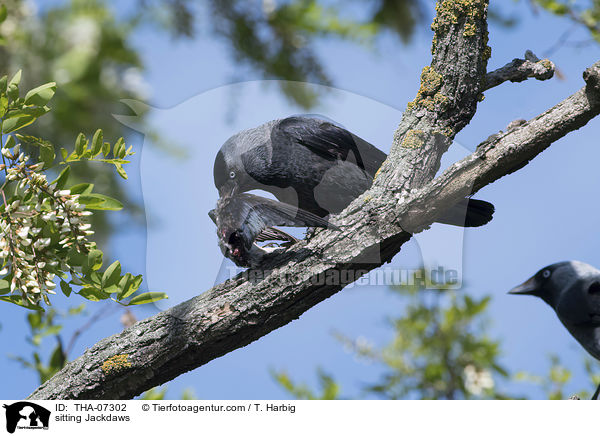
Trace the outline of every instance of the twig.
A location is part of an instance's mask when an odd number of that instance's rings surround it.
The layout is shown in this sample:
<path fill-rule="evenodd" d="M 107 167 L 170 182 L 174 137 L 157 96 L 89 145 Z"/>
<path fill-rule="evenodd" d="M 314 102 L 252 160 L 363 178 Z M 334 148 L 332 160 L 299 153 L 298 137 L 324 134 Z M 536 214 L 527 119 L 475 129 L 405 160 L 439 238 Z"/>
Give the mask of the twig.
<path fill-rule="evenodd" d="M 506 81 L 516 82 L 520 82 L 530 78 L 534 78 L 538 80 L 547 80 L 553 77 L 555 70 L 554 64 L 548 59 L 541 60 L 534 54 L 528 50 L 524 54 L 524 59 L 513 59 L 511 62 L 500 68 L 487 74 L 485 83 L 484 90 L 488 90 L 501 84 Z"/>

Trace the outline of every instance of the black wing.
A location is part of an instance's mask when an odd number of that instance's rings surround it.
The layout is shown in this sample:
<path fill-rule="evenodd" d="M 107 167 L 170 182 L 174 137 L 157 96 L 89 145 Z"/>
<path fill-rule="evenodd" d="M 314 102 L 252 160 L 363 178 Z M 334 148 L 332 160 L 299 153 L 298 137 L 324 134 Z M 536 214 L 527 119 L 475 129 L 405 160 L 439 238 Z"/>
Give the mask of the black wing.
<path fill-rule="evenodd" d="M 299 240 L 291 235 L 281 230 L 274 227 L 268 227 L 261 232 L 256 238 L 255 241 L 258 242 L 273 241 L 273 240 L 293 242 L 297 242 Z"/>
<path fill-rule="evenodd" d="M 596 277 L 594 278 L 580 279 L 569 289 L 562 293 L 561 297 L 557 303 L 557 307 L 556 311 L 560 314 L 560 317 L 572 324 L 599 327 L 600 325 L 600 278 Z"/>
<path fill-rule="evenodd" d="M 329 160 L 347 160 L 351 152 L 358 167 L 373 175 L 381 165 L 387 156 L 375 147 L 344 129 L 326 121 L 304 117 L 290 117 L 281 121 L 272 128 L 272 144 L 284 144 L 291 140 L 308 148 L 315 153 Z"/>
<path fill-rule="evenodd" d="M 259 242 L 263 242 L 271 240 L 276 240 L 293 242 L 297 242 L 299 240 L 291 235 L 279 229 L 272 227 L 265 228 L 256 238 L 255 241 Z M 216 209 L 212 209 L 207 213 L 215 225 L 217 225 L 216 214 Z"/>
<path fill-rule="evenodd" d="M 227 207 L 235 210 L 229 213 L 235 213 L 239 218 L 240 224 L 238 227 L 244 236 L 244 242 L 248 250 L 257 238 L 265 229 L 275 226 L 304 227 L 329 227 L 340 230 L 338 228 L 328 223 L 328 221 L 309 212 L 297 208 L 288 204 L 265 198 L 250 194 L 239 194 L 231 199 Z"/>

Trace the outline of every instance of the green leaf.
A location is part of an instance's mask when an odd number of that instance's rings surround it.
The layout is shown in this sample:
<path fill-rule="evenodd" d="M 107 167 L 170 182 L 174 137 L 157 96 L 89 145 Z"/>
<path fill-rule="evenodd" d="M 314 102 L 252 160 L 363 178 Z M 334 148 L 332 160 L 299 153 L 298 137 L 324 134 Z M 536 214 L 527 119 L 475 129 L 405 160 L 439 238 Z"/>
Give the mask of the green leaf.
<path fill-rule="evenodd" d="M 13 101 L 18 100 L 19 96 L 19 94 L 18 85 L 13 84 L 7 86 L 7 97 Z"/>
<path fill-rule="evenodd" d="M 7 17 L 7 8 L 5 5 L 1 5 L 0 8 L 0 23 L 4 22 Z"/>
<path fill-rule="evenodd" d="M 137 291 L 141 285 L 143 279 L 142 275 L 139 275 L 127 280 L 127 283 L 123 289 L 122 287 L 122 291 L 118 296 L 118 300 L 120 300 L 128 297 Z M 130 273 L 126 273 L 130 275 Z"/>
<path fill-rule="evenodd" d="M 102 251 L 96 249 L 92 249 L 88 254 L 88 264 L 92 270 L 96 271 L 102 266 L 103 260 L 103 255 Z"/>
<path fill-rule="evenodd" d="M 70 187 L 71 194 L 75 195 L 78 194 L 87 194 L 91 193 L 94 186 L 93 184 L 89 183 L 80 183 L 82 184 L 77 184 Z"/>
<path fill-rule="evenodd" d="M 90 287 L 85 287 L 79 291 L 78 294 L 91 301 L 97 301 L 104 300 L 109 298 L 109 295 L 105 293 L 101 290 L 96 288 Z"/>
<path fill-rule="evenodd" d="M 103 289 L 107 294 L 117 294 L 121 291 L 120 290 L 117 284 L 113 284 Z"/>
<path fill-rule="evenodd" d="M 124 159 L 127 155 L 126 145 L 124 143 L 120 150 L 119 149 L 119 154 L 118 158 L 120 159 Z"/>
<path fill-rule="evenodd" d="M 149 292 L 138 295 L 130 300 L 127 305 L 136 305 L 145 304 L 157 301 L 164 299 L 168 299 L 168 297 L 165 293 L 161 292 Z"/>
<path fill-rule="evenodd" d="M 27 107 L 20 109 L 12 110 L 7 113 L 4 119 L 2 127 L 5 134 L 18 130 L 31 124 L 38 118 L 47 113 L 50 109 L 46 107 Z"/>
<path fill-rule="evenodd" d="M 55 335 L 59 333 L 62 330 L 63 326 L 61 325 L 51 325 L 47 327 L 42 333 L 43 336 Z"/>
<path fill-rule="evenodd" d="M 84 134 L 80 133 L 77 138 L 76 140 L 75 147 L 75 153 L 77 156 L 81 156 L 83 154 L 87 144 L 86 145 L 87 140 Z"/>
<path fill-rule="evenodd" d="M 101 162 L 108 163 L 116 165 L 117 164 L 127 164 L 131 162 L 129 160 L 113 158 L 107 159 L 102 158 L 98 158 L 93 160 L 96 162 Z"/>
<path fill-rule="evenodd" d="M 140 398 L 142 400 L 146 400 L 146 401 L 150 400 L 155 401 L 160 400 L 164 400 L 166 395 L 167 389 L 166 387 L 161 389 L 154 387 L 147 391 L 142 394 Z"/>
<path fill-rule="evenodd" d="M 10 292 L 10 282 L 6 280 L 2 279 L 0 279 L 0 295 L 2 295 L 6 294 Z"/>
<path fill-rule="evenodd" d="M 26 94 L 24 103 L 27 105 L 45 106 L 52 98 L 56 91 L 56 82 L 51 82 L 40 86 L 31 90 Z"/>
<path fill-rule="evenodd" d="M 64 160 L 66 160 L 68 155 L 68 151 L 63 147 L 62 146 L 60 150 L 63 161 Z"/>
<path fill-rule="evenodd" d="M 64 187 L 68 179 L 70 172 L 70 167 L 68 164 L 61 172 L 59 175 L 51 184 L 55 183 L 56 184 L 56 188 L 60 190 Z"/>
<path fill-rule="evenodd" d="M 126 172 L 123 168 L 121 164 L 115 164 L 115 168 L 116 168 L 118 174 L 124 179 L 128 179 L 128 176 Z"/>
<path fill-rule="evenodd" d="M 8 98 L 6 94 L 7 93 L 1 92 L 0 95 L 0 118 L 5 116 L 6 113 L 8 108 Z"/>
<path fill-rule="evenodd" d="M 45 146 L 54 148 L 53 144 L 50 142 L 41 138 L 35 136 L 27 135 L 16 133 L 15 135 L 21 142 L 29 144 L 38 147 Z"/>
<path fill-rule="evenodd" d="M 102 154 L 105 156 L 103 157 L 108 157 L 108 154 L 109 156 L 111 146 L 109 142 L 104 142 L 103 146 L 102 147 Z"/>
<path fill-rule="evenodd" d="M 40 158 L 44 163 L 44 167 L 47 168 L 51 166 L 52 166 L 53 162 L 54 162 L 55 156 L 54 148 L 50 146 L 43 144 L 41 144 L 40 151 Z"/>
<path fill-rule="evenodd" d="M 101 129 L 98 129 L 95 133 L 93 137 L 91 149 L 91 156 L 95 156 L 100 153 L 101 150 L 103 145 L 103 133 Z"/>
<path fill-rule="evenodd" d="M 72 307 L 68 309 L 68 314 L 71 315 L 77 315 L 81 313 L 85 308 L 85 303 L 83 303 L 78 306 Z"/>
<path fill-rule="evenodd" d="M 131 285 L 132 279 L 133 277 L 131 273 L 127 273 L 123 276 L 122 276 L 118 284 L 118 289 L 119 289 L 118 293 L 117 298 L 120 301 L 123 297 L 123 296 L 129 289 Z"/>
<path fill-rule="evenodd" d="M 13 135 L 9 135 L 6 140 L 5 143 L 4 148 L 11 148 L 15 146 L 16 144 L 16 142 Z"/>
<path fill-rule="evenodd" d="M 2 295 L 4 296 L 0 296 L 0 301 L 4 301 L 12 303 L 25 308 L 33 310 L 41 311 L 45 310 L 40 306 L 36 305 L 33 305 L 27 301 L 24 303 L 21 297 L 17 295 L 8 295 L 10 296 Z"/>
<path fill-rule="evenodd" d="M 10 99 L 14 101 L 18 99 L 19 97 L 19 91 L 18 86 L 20 82 L 21 76 L 21 70 L 19 70 L 13 77 L 10 81 L 7 86 L 7 94 Z"/>
<path fill-rule="evenodd" d="M 117 200 L 101 194 L 89 193 L 91 194 L 84 194 L 80 195 L 79 200 L 80 203 L 85 204 L 87 209 L 94 210 L 120 210 L 123 208 L 123 204 Z"/>
<path fill-rule="evenodd" d="M 98 286 L 96 287 L 101 287 L 101 278 L 100 274 L 96 271 L 95 271 L 90 268 L 87 268 L 90 270 L 87 277 L 94 284 Z"/>
<path fill-rule="evenodd" d="M 7 85 L 7 80 L 8 80 L 6 75 L 5 75 L 0 78 L 0 94 L 2 94 L 6 93 Z"/>
<path fill-rule="evenodd" d="M 13 76 L 8 84 L 8 86 L 14 85 L 18 86 L 20 82 L 22 74 L 22 70 L 18 70 L 16 74 Z"/>
<path fill-rule="evenodd" d="M 68 251 L 67 256 L 67 264 L 72 267 L 73 266 L 79 266 L 84 267 L 87 263 L 87 254 L 83 254 L 73 247 Z M 74 283 L 75 278 L 73 278 L 71 282 Z"/>
<path fill-rule="evenodd" d="M 544 0 L 538 2 L 542 7 L 557 15 L 564 15 L 569 12 L 569 7 L 566 5 L 559 2 L 555 0 Z"/>
<path fill-rule="evenodd" d="M 121 137 L 114 146 L 113 149 L 113 156 L 116 158 L 122 158 L 121 154 L 124 149 L 125 149 L 125 145 L 123 137 Z"/>
<path fill-rule="evenodd" d="M 41 313 L 37 312 L 33 312 L 35 313 L 30 313 L 27 315 L 27 319 L 32 330 L 39 329 L 41 325 Z"/>
<path fill-rule="evenodd" d="M 133 277 L 131 273 L 126 273 L 126 274 L 122 276 L 118 284 L 119 288 L 124 289 L 125 289 L 128 283 Z"/>
<path fill-rule="evenodd" d="M 107 268 L 102 277 L 102 287 L 105 288 L 118 283 L 121 276 L 121 265 L 119 261 L 115 261 Z"/>
<path fill-rule="evenodd" d="M 60 282 L 60 286 L 62 291 L 65 296 L 69 297 L 72 291 L 72 289 L 70 285 L 66 282 L 61 280 Z"/>
<path fill-rule="evenodd" d="M 60 370 L 64 365 L 65 361 L 65 357 L 60 341 L 53 351 L 50 358 L 49 365 L 49 369 L 54 373 Z"/>

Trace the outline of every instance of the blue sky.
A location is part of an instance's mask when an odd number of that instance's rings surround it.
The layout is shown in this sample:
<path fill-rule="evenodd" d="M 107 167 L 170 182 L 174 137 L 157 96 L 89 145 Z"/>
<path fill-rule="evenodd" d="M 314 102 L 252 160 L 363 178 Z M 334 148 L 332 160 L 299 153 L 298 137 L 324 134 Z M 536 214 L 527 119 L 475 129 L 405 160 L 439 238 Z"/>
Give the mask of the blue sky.
<path fill-rule="evenodd" d="M 233 133 L 277 117 L 302 112 L 279 94 L 276 84 L 255 82 L 259 75 L 233 61 L 226 45 L 203 30 L 196 41 L 175 41 L 151 29 L 143 29 L 133 37 L 147 67 L 145 78 L 151 88 L 151 123 L 165 136 L 189 152 L 185 160 L 173 159 L 144 140 L 143 134 L 132 131 L 127 140 L 138 150 L 126 188 L 145 205 L 147 226 L 131 225 L 122 214 L 115 214 L 119 227 L 111 241 L 111 251 L 131 272 L 144 273 L 148 288 L 169 293 L 165 308 L 203 292 L 218 280 L 223 263 L 212 224 L 206 214 L 218 197 L 212 183 L 212 160 L 223 141 Z M 600 266 L 598 222 L 600 207 L 597 194 L 600 183 L 598 138 L 600 123 L 597 119 L 553 145 L 523 169 L 481 190 L 476 196 L 496 204 L 494 220 L 486 227 L 466 230 L 462 248 L 450 242 L 461 236 L 449 226 L 434 225 L 423 238 L 405 245 L 391 265 L 400 268 L 417 268 L 425 255 L 453 261 L 461 255 L 464 290 L 476 296 L 492 294 L 490 335 L 502 341 L 502 363 L 514 372 L 523 370 L 541 375 L 547 373 L 549 354 L 558 354 L 575 375 L 569 387 L 573 392 L 590 387 L 583 371 L 583 350 L 568 334 L 549 307 L 534 298 L 507 296 L 506 292 L 545 265 L 572 258 Z M 402 301 L 380 286 L 351 286 L 318 305 L 295 321 L 249 345 L 169 382 L 169 397 L 176 399 L 184 388 L 191 387 L 201 399 L 288 398 L 272 380 L 268 370 L 286 370 L 297 380 L 315 386 L 318 366 L 336 376 L 345 397 L 357 396 L 365 383 L 377 380 L 381 367 L 354 359 L 331 335 L 335 331 L 383 345 L 393 336 L 385 318 L 402 312 Z M 333 39 L 318 42 L 316 49 L 335 85 L 335 90 L 316 89 L 323 94 L 323 105 L 310 111 L 330 117 L 387 152 L 402 109 L 416 95 L 420 70 L 429 63 L 431 33 L 426 26 L 416 34 L 413 43 L 405 47 L 390 35 L 380 38 L 375 51 Z M 550 56 L 565 78 L 542 82 L 507 83 L 487 92 L 473 121 L 459 135 L 444 163 L 449 164 L 515 119 L 533 117 L 582 87 L 581 71 L 600 58 L 600 47 L 590 44 L 583 48 L 564 47 Z M 571 24 L 543 13 L 534 16 L 522 1 L 505 7 L 521 21 L 511 29 L 490 25 L 490 44 L 493 50 L 489 68 L 497 68 L 529 49 L 541 56 Z M 29 355 L 32 349 L 22 340 L 26 331 L 23 312 L 14 307 L 2 307 L 1 340 L 14 355 Z M 4 398 L 23 398 L 38 385 L 34 375 L 6 357 L 6 351 L 0 361 L 6 376 L 0 392 Z M 71 359 L 100 339 L 121 330 L 119 309 L 80 336 Z M 524 384 L 513 384 L 510 391 L 541 398 L 540 390 Z M 65 338 L 85 321 L 78 319 L 65 324 Z M 75 296 L 69 300 L 56 298 L 58 308 L 80 303 Z M 155 312 L 150 308 L 135 308 L 136 317 L 143 318 Z M 424 247 L 432 241 L 440 241 L 441 251 Z M 92 314 L 102 306 L 90 303 L 87 310 Z M 573 35 L 574 40 L 587 39 L 585 32 Z M 244 83 L 231 83 L 234 76 Z M 48 350 L 55 344 L 46 340 Z"/>

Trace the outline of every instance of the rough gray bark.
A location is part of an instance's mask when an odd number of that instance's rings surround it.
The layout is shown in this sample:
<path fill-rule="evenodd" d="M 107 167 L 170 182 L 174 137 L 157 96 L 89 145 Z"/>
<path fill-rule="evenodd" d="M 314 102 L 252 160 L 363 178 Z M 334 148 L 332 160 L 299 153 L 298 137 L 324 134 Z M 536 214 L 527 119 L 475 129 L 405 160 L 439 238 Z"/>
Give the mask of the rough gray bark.
<path fill-rule="evenodd" d="M 427 228 L 439 213 L 474 191 L 522 167 L 557 139 L 578 128 L 600 113 L 600 62 L 585 71 L 586 87 L 537 117 L 491 137 L 479 146 L 473 154 L 453 165 L 439 177 L 432 181 L 441 157 L 456 133 L 471 120 L 484 85 L 485 65 L 487 56 L 486 1 L 472 1 L 468 7 L 458 0 L 448 0 L 438 3 L 432 65 L 424 71 L 420 93 L 407 109 L 395 137 L 393 150 L 377 176 L 372 189 L 357 199 L 333 221 L 343 231 L 318 230 L 310 239 L 300 242 L 265 266 L 265 271 L 249 271 L 173 308 L 141 321 L 120 333 L 100 341 L 31 394 L 31 399 L 112 399 L 129 398 L 247 344 L 286 324 L 362 275 L 390 260 L 413 233 Z"/>

